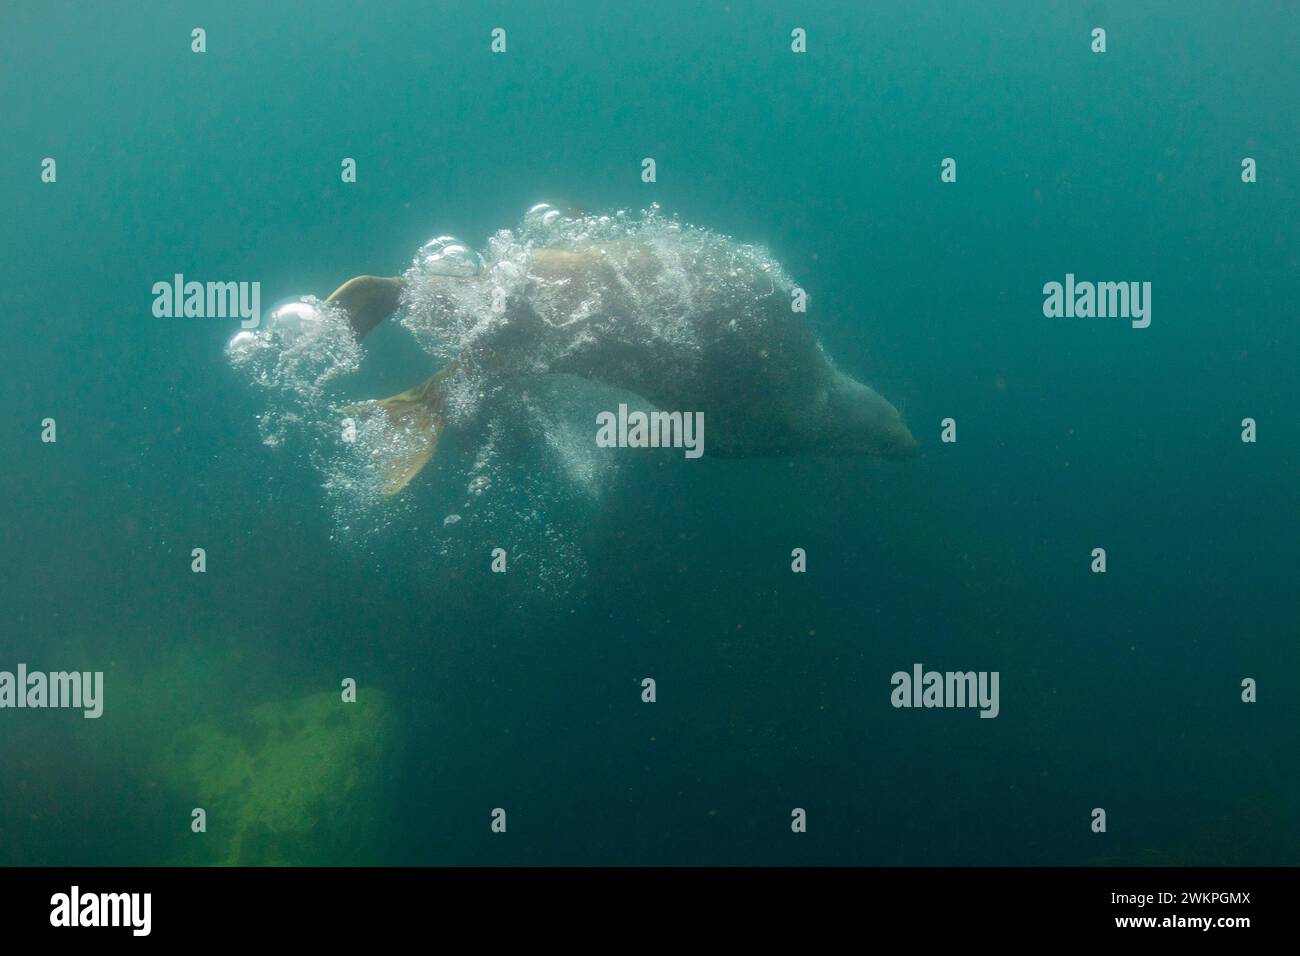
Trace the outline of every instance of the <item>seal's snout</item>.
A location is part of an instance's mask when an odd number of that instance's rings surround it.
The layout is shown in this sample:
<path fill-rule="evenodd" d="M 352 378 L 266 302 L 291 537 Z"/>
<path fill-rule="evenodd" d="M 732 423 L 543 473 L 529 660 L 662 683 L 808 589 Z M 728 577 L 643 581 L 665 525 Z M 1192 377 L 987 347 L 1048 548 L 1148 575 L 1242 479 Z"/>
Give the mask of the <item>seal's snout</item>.
<path fill-rule="evenodd" d="M 904 422 L 897 408 L 869 387 L 836 371 L 826 407 L 827 413 L 817 449 L 824 453 L 847 455 L 865 454 L 884 459 L 902 461 L 919 456 L 919 444 Z"/>
<path fill-rule="evenodd" d="M 893 431 L 881 449 L 881 457 L 899 461 L 916 458 L 919 454 L 919 444 L 908 428 L 899 421 L 896 431 Z"/>
<path fill-rule="evenodd" d="M 911 433 L 905 429 L 905 436 L 900 444 L 899 455 L 900 459 L 910 459 L 919 456 L 920 447 L 919 443 Z"/>

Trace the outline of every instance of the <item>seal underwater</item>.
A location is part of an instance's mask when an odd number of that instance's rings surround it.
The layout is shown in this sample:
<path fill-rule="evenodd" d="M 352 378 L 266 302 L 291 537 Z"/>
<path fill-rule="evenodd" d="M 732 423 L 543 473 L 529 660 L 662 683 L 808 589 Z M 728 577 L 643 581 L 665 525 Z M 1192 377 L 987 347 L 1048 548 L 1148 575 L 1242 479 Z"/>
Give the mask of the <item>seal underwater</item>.
<path fill-rule="evenodd" d="M 835 368 L 801 315 L 790 309 L 793 284 L 764 250 L 703 230 L 671 224 L 668 229 L 606 233 L 594 228 L 573 229 L 547 242 L 521 244 L 506 230 L 490 242 L 490 267 L 464 245 L 446 236 L 426 244 L 403 276 L 355 276 L 336 289 L 325 301 L 344 312 L 358 341 L 396 312 L 415 333 L 455 340 L 457 347 L 449 362 L 426 381 L 396 396 L 343 409 L 348 415 L 383 415 L 404 438 L 404 451 L 385 464 L 384 492 L 391 495 L 404 489 L 432 458 L 447 426 L 469 424 L 484 414 L 493 391 L 531 375 L 565 374 L 633 392 L 657 408 L 702 412 L 710 430 L 706 455 L 735 458 L 800 455 L 871 456 L 895 461 L 916 456 L 917 443 L 894 406 L 871 388 Z"/>

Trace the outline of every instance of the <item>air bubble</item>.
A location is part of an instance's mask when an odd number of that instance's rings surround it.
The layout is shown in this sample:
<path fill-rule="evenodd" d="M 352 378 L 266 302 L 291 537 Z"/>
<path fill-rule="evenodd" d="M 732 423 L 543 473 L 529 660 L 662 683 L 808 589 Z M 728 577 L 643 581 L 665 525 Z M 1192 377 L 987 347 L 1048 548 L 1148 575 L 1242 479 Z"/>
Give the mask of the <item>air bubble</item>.
<path fill-rule="evenodd" d="M 319 327 L 323 317 L 316 302 L 310 299 L 298 299 L 280 305 L 272 310 L 265 323 L 267 328 L 286 337 L 296 338 L 305 334 L 310 334 Z"/>
<path fill-rule="evenodd" d="M 470 277 L 478 275 L 483 269 L 482 257 L 466 243 L 452 236 L 441 236 L 427 242 L 419 249 L 415 261 L 416 267 L 427 275 L 434 275 L 456 277 Z"/>

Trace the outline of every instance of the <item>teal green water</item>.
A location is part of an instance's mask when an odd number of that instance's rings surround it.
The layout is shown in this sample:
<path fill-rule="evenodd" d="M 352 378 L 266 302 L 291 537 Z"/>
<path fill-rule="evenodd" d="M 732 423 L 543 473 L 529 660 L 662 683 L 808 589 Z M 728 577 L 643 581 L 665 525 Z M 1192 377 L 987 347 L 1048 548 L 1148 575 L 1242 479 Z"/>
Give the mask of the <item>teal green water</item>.
<path fill-rule="evenodd" d="M 1300 730 L 1297 251 L 1300 246 L 1300 23 L 1287 3 L 1146 3 L 656 4 L 381 3 L 360 14 L 332 2 L 43 6 L 0 13 L 3 356 L 0 519 L 4 548 L 0 669 L 104 670 L 105 715 L 0 709 L 0 863 L 879 864 L 1300 863 Z M 385 512 L 343 518 L 303 446 L 266 447 L 257 422 L 268 400 L 233 371 L 224 353 L 235 319 L 153 317 L 151 285 L 173 277 L 262 283 L 262 302 L 330 290 L 352 274 L 400 272 L 423 240 L 448 232 L 480 245 L 543 199 L 603 211 L 648 208 L 769 248 L 811 296 L 808 319 L 837 363 L 899 405 L 923 446 L 920 459 L 677 460 L 629 472 L 594 505 L 560 494 L 565 477 L 521 458 L 530 478 L 492 526 L 442 524 L 461 504 L 434 475 Z M 890 707 L 890 676 L 914 665 L 1001 673 L 1000 715 Z M 1152 282 L 1152 323 L 1044 318 L 1042 287 L 1065 278 Z M 358 398 L 395 393 L 428 374 L 428 360 L 399 326 L 381 328 L 339 394 Z M 492 575 L 487 553 L 524 513 L 529 537 L 511 573 Z M 360 684 L 361 703 L 342 718 L 331 708 L 345 677 Z M 192 807 L 209 810 L 208 833 L 190 833 Z M 790 52 L 791 28 L 807 29 L 808 53 Z M 808 573 L 790 573 L 793 547 L 807 549 Z M 357 159 L 357 182 L 340 182 L 341 158 Z M 192 28 L 207 29 L 207 53 L 190 52 Z M 940 183 L 942 158 L 957 159 L 957 182 Z M 1089 572 L 1094 547 L 1107 549 L 1107 573 Z M 807 833 L 791 833 L 792 808 L 808 811 Z M 507 53 L 488 50 L 496 26 L 507 29 Z M 207 550 L 207 573 L 190 573 L 194 547 Z M 57 183 L 41 182 L 42 158 L 57 160 Z M 1258 442 L 1240 441 L 1244 417 L 1258 421 Z M 1242 183 L 1242 158 L 1257 160 L 1258 182 Z M 940 420 L 952 417 L 959 441 L 940 442 Z M 1241 702 L 1242 679 L 1258 681 L 1258 702 Z M 1107 29 L 1107 52 L 1089 50 L 1095 26 Z M 490 831 L 493 808 L 507 810 L 507 833 Z M 1107 833 L 1090 832 L 1095 807 L 1107 810 Z M 44 418 L 57 420 L 57 443 L 41 443 Z M 657 680 L 657 703 L 640 700 L 645 676 Z M 657 182 L 640 180 L 645 156 L 657 159 Z"/>

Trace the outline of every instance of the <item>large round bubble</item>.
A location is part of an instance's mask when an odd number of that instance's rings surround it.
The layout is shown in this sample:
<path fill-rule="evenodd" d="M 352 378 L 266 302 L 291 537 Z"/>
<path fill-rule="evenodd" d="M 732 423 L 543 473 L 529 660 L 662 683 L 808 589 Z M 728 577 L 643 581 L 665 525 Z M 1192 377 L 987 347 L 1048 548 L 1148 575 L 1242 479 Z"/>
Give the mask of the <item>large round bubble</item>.
<path fill-rule="evenodd" d="M 278 305 L 270 312 L 265 321 L 265 328 L 282 336 L 286 339 L 295 339 L 303 336 L 317 334 L 323 317 L 317 303 L 303 299 L 296 299 Z"/>
<path fill-rule="evenodd" d="M 552 227 L 564 217 L 560 211 L 548 203 L 539 203 L 530 208 L 524 217 L 524 230 L 534 229 L 541 227 Z"/>
<path fill-rule="evenodd" d="M 471 277 L 479 274 L 484 267 L 480 255 L 467 244 L 451 236 L 440 236 L 425 243 L 419 250 L 415 259 L 416 268 L 428 275 L 459 277 Z"/>

